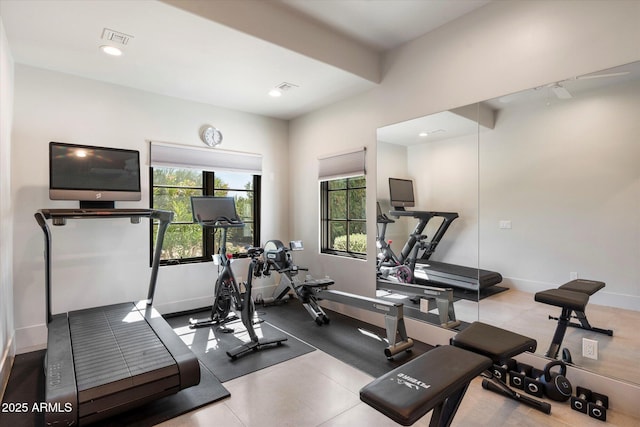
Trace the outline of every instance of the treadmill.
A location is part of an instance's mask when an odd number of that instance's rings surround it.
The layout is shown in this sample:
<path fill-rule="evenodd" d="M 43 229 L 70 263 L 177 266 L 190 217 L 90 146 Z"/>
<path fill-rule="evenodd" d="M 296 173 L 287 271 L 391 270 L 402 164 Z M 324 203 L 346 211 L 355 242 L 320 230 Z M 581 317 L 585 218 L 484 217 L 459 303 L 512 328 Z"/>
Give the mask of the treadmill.
<path fill-rule="evenodd" d="M 48 332 L 46 360 L 45 398 L 48 410 L 45 414 L 45 424 L 49 426 L 87 425 L 198 384 L 200 380 L 200 366 L 196 357 L 152 306 L 163 240 L 167 228 L 173 217 L 173 212 L 147 209 L 40 209 L 34 216 L 45 235 L 45 252 L 46 315 Z M 159 221 L 147 299 L 138 301 L 92 308 L 53 315 L 51 309 L 51 234 L 47 220 L 56 226 L 64 226 L 68 219 L 91 219 L 130 218 L 131 223 L 139 223 L 141 217 Z"/>
<path fill-rule="evenodd" d="M 404 207 L 415 207 L 415 200 L 413 186 L 413 181 L 408 179 L 393 178 L 389 177 L 389 190 L 391 205 L 394 209 L 389 212 L 394 217 L 411 217 L 418 220 L 417 224 L 403 248 L 398 258 L 400 263 L 408 263 L 416 283 L 430 286 L 451 287 L 467 290 L 476 291 L 498 284 L 502 281 L 502 276 L 496 272 L 440 262 L 430 261 L 431 256 L 445 233 L 451 224 L 459 215 L 453 212 L 419 211 L 407 211 Z M 434 218 L 442 218 L 442 221 L 430 242 L 426 242 L 422 234 L 429 221 Z"/>
<path fill-rule="evenodd" d="M 422 259 L 417 259 L 414 271 L 414 276 L 417 283 L 444 286 L 442 285 L 474 291 L 481 290 L 493 286 L 502 282 L 502 277 L 500 273 L 492 271 L 463 266 Z"/>
<path fill-rule="evenodd" d="M 446 231 L 454 220 L 458 218 L 458 214 L 453 212 L 411 211 L 398 209 L 390 211 L 390 215 L 397 217 L 403 216 L 416 218 L 418 223 L 405 244 L 400 254 L 400 261 L 411 260 L 411 267 L 416 283 L 432 286 L 443 286 L 475 291 L 487 288 L 502 282 L 502 277 L 500 273 L 492 271 L 434 261 L 429 259 Z M 419 240 L 428 222 L 434 218 L 442 218 L 442 222 L 430 242 L 423 243 Z M 419 248 L 423 252 L 417 256 Z"/>

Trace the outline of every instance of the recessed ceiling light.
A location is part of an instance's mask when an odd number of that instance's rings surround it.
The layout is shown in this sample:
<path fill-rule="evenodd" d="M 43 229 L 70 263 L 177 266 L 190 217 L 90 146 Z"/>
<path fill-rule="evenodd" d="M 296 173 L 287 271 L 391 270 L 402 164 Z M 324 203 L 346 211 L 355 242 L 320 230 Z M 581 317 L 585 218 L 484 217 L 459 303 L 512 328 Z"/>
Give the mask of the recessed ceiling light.
<path fill-rule="evenodd" d="M 121 56 L 122 54 L 122 50 L 116 47 L 108 45 L 104 45 L 100 46 L 100 48 L 104 53 L 113 56 Z"/>
<path fill-rule="evenodd" d="M 434 134 L 444 132 L 446 132 L 446 130 L 442 129 L 434 129 L 436 130 L 424 131 L 421 132 L 417 135 L 420 137 L 427 137 Z"/>
<path fill-rule="evenodd" d="M 281 90 L 274 88 L 275 89 L 271 89 L 268 93 L 271 97 L 280 97 L 282 94 Z"/>

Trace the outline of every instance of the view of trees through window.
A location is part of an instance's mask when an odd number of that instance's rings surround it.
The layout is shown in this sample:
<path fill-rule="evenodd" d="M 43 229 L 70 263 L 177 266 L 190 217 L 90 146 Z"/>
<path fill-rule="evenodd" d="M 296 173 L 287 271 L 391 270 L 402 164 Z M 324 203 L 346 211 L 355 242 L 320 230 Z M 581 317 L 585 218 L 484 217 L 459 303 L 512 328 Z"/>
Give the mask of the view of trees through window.
<path fill-rule="evenodd" d="M 254 188 L 259 179 L 251 174 L 224 172 L 206 172 L 190 169 L 156 167 L 152 169 L 152 205 L 154 209 L 174 211 L 174 218 L 166 233 L 161 258 L 164 262 L 171 261 L 197 261 L 210 259 L 211 255 L 218 252 L 220 230 L 205 229 L 193 221 L 190 197 L 206 195 L 234 198 L 238 215 L 245 223 L 244 228 L 229 228 L 227 235 L 227 252 L 236 254 L 246 252 L 245 248 L 255 244 L 256 226 L 256 202 L 255 194 L 259 189 Z M 153 244 L 155 245 L 156 234 L 158 225 L 156 222 L 153 226 Z"/>
<path fill-rule="evenodd" d="M 323 243 L 323 250 L 361 254 L 366 254 L 366 180 L 364 176 L 333 180 L 322 183 L 322 192 L 324 200 Z"/>

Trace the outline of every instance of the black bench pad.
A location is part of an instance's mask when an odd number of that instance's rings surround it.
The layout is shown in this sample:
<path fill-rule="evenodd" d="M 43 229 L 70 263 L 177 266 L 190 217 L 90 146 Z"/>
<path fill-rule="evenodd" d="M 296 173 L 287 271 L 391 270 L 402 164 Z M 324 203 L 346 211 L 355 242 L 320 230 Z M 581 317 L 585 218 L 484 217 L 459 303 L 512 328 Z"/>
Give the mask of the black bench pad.
<path fill-rule="evenodd" d="M 553 289 L 537 292 L 534 297 L 535 301 L 580 312 L 584 312 L 586 306 L 589 300 L 589 294 L 581 292 L 577 292 L 559 288 L 557 289 Z"/>
<path fill-rule="evenodd" d="M 558 288 L 559 289 L 584 293 L 590 295 L 592 295 L 599 290 L 605 287 L 605 283 L 601 281 L 588 280 L 584 279 L 577 279 L 566 283 Z"/>
<path fill-rule="evenodd" d="M 536 350 L 537 344 L 536 340 L 510 331 L 480 322 L 475 322 L 454 336 L 451 340 L 452 345 L 481 354 L 492 359 L 494 362 L 499 363 L 526 351 L 533 352 Z"/>
<path fill-rule="evenodd" d="M 490 367 L 493 363 L 490 359 L 462 349 L 447 345 L 438 347 L 397 368 L 378 378 L 360 390 L 360 399 L 366 403 L 402 425 L 411 425 L 443 401 L 449 396 L 464 387 L 474 378 Z"/>

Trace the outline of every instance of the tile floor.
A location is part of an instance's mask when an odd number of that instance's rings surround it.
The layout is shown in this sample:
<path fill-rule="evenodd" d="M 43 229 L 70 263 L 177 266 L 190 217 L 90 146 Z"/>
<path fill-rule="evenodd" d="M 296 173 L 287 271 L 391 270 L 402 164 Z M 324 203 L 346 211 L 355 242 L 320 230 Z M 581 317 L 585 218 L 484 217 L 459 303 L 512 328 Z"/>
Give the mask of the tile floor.
<path fill-rule="evenodd" d="M 573 361 L 576 365 L 608 377 L 618 378 L 635 383 L 640 383 L 640 364 L 637 359 L 640 352 L 640 335 L 637 331 L 640 321 L 640 311 L 636 311 L 598 305 L 590 302 L 586 308 L 586 316 L 592 326 L 613 330 L 615 335 L 611 336 L 577 328 L 568 328 L 561 346 L 570 350 Z M 484 322 L 535 338 L 538 342 L 537 353 L 542 355 L 548 350 L 558 321 L 548 319 L 548 315 L 559 316 L 561 308 L 535 302 L 533 294 L 514 289 L 509 290 L 480 301 L 480 320 Z M 598 359 L 594 360 L 582 356 L 582 338 L 586 338 L 598 341 Z M 455 303 L 456 312 L 464 310 L 459 301 Z M 477 309 L 474 304 L 470 307 L 472 316 Z"/>
<path fill-rule="evenodd" d="M 354 427 L 381 427 L 398 425 L 359 400 L 359 390 L 374 378 L 323 352 L 317 350 L 288 361 L 224 383 L 231 393 L 231 397 L 160 424 L 161 427 L 223 426 L 228 427 L 310 427 L 314 426 L 331 427 L 343 426 Z M 453 422 L 452 426 L 550 426 L 559 427 L 574 426 L 601 427 L 605 425 L 625 427 L 640 426 L 640 420 L 609 411 L 607 424 L 570 409 L 568 403 L 552 403 L 552 415 L 547 415 L 491 392 L 481 389 L 481 379 L 477 378 L 472 382 Z M 419 426 L 428 426 L 430 418 L 429 413 L 414 425 Z"/>

